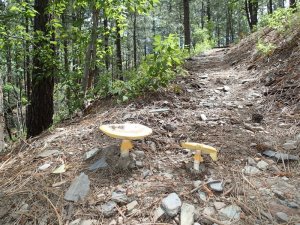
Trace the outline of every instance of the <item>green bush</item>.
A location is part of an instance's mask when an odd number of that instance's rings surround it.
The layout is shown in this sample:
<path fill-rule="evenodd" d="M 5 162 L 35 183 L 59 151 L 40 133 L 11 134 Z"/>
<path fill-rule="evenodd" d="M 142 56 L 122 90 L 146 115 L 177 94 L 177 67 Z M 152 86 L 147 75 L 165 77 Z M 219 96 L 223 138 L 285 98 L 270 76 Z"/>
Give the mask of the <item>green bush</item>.
<path fill-rule="evenodd" d="M 210 37 L 209 31 L 207 28 L 201 29 L 202 28 L 197 28 L 193 33 L 194 51 L 193 53 L 195 54 L 199 54 L 205 51 L 206 50 L 211 49 L 215 44 L 214 39 L 213 41 Z"/>
<path fill-rule="evenodd" d="M 155 36 L 153 44 L 154 49 L 154 53 L 148 55 L 141 63 L 137 70 L 134 70 L 124 73 L 125 81 L 119 80 L 111 81 L 110 75 L 102 75 L 95 90 L 96 94 L 104 97 L 110 95 L 117 96 L 120 101 L 126 101 L 137 96 L 149 91 L 155 91 L 162 87 L 166 87 L 175 77 L 177 73 L 179 73 L 185 56 L 185 52 L 181 50 L 178 44 L 178 38 L 174 34 L 170 34 L 168 37 L 163 39 L 161 36 Z"/>
<path fill-rule="evenodd" d="M 256 48 L 258 51 L 260 53 L 265 56 L 267 56 L 271 55 L 271 54 L 274 50 L 277 47 L 274 44 L 270 43 L 266 43 L 261 40 L 259 40 L 256 46 Z"/>

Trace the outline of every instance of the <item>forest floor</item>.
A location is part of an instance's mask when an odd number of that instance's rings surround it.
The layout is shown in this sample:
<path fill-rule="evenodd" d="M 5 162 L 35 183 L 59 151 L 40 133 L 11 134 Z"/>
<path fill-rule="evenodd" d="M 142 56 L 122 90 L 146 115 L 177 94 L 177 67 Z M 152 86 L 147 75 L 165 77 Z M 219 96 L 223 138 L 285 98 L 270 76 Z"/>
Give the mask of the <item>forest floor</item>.
<path fill-rule="evenodd" d="M 39 137 L 24 143 L 12 153 L 2 156 L 0 166 L 0 224 L 73 224 L 131 224 L 157 225 L 170 224 L 252 224 L 300 224 L 300 169 L 299 160 L 278 160 L 265 155 L 267 149 L 277 152 L 277 157 L 287 157 L 278 152 L 293 155 L 295 159 L 299 156 L 300 137 L 299 116 L 293 107 L 284 106 L 275 99 L 267 101 L 264 94 L 268 88 L 259 82 L 260 78 L 255 70 L 247 70 L 246 66 L 238 66 L 226 58 L 231 49 L 213 49 L 201 55 L 187 60 L 185 65 L 188 75 L 177 78 L 173 85 L 167 90 L 135 100 L 127 104 L 117 105 L 108 100 L 100 103 L 83 116 L 61 124 Z M 131 154 L 133 162 L 127 171 L 116 168 L 119 141 L 106 136 L 98 129 L 101 124 L 125 122 L 140 123 L 153 129 L 153 134 L 141 141 L 134 141 L 135 146 Z M 218 161 L 214 162 L 205 155 L 201 173 L 196 173 L 190 168 L 193 160 L 192 152 L 180 147 L 181 141 L 192 141 L 210 145 L 218 149 Z M 84 196 L 85 187 L 89 187 L 88 194 L 76 202 L 63 200 L 73 180 L 82 173 L 86 174 L 90 183 L 84 178 L 81 192 Z M 100 168 L 93 171 L 90 165 L 100 159 L 107 161 Z M 170 193 L 177 193 L 169 196 L 171 206 L 160 207 Z M 53 175 L 53 170 L 63 164 L 66 170 Z M 86 159 L 85 153 L 93 149 L 97 152 L 93 157 Z M 182 205 L 176 208 L 176 198 L 180 198 Z M 171 217 L 166 214 L 172 214 L 172 205 L 175 216 Z"/>

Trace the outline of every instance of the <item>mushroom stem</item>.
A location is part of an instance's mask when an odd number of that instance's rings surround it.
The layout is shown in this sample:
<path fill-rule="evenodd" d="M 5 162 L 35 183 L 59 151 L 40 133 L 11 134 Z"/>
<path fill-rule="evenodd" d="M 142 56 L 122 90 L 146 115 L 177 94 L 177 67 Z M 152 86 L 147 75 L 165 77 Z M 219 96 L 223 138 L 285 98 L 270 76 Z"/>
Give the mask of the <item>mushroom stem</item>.
<path fill-rule="evenodd" d="M 201 155 L 201 150 L 197 150 L 195 153 L 194 158 L 194 168 L 197 172 L 198 171 L 200 170 L 200 162 L 204 161 L 203 160 L 203 159 Z"/>
<path fill-rule="evenodd" d="M 133 145 L 131 141 L 129 140 L 122 140 L 121 147 L 121 157 L 129 157 L 129 150 L 133 148 Z"/>

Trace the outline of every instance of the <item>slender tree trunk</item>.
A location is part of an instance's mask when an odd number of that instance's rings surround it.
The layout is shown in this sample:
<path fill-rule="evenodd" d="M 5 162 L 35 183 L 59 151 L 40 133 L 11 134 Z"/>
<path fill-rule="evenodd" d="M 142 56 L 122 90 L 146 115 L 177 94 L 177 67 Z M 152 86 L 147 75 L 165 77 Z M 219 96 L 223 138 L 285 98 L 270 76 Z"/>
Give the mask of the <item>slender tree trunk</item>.
<path fill-rule="evenodd" d="M 186 47 L 190 52 L 191 45 L 191 41 L 190 28 L 189 7 L 189 0 L 183 0 L 183 6 L 184 20 L 184 24 L 183 22 L 184 28 L 184 36 L 185 42 L 184 40 L 185 45 L 185 49 Z"/>
<path fill-rule="evenodd" d="M 211 15 L 210 4 L 210 0 L 207 0 L 207 20 L 209 23 L 211 19 Z"/>
<path fill-rule="evenodd" d="M 120 28 L 119 23 L 120 22 L 116 21 L 116 57 L 117 71 L 118 69 L 117 73 L 119 73 L 118 76 L 120 80 L 123 80 L 122 71 L 122 58 L 121 41 Z"/>
<path fill-rule="evenodd" d="M 93 23 L 92 28 L 91 37 L 89 45 L 87 50 L 86 53 L 85 59 L 84 74 L 82 82 L 82 87 L 84 95 L 84 97 L 87 91 L 92 85 L 92 84 L 94 77 L 94 71 L 95 69 L 97 45 L 96 44 L 97 38 L 97 34 L 99 15 L 99 10 L 95 9 L 95 6 L 93 7 L 92 18 Z"/>
<path fill-rule="evenodd" d="M 284 8 L 284 0 L 278 0 L 278 4 L 277 2 L 278 8 Z"/>
<path fill-rule="evenodd" d="M 4 129 L 5 125 L 4 120 L 4 115 L 3 102 L 3 98 L 2 83 L 2 79 L 0 76 L 0 154 L 4 149 L 5 144 L 4 141 Z"/>
<path fill-rule="evenodd" d="M 290 2 L 290 7 L 292 8 L 296 8 L 296 0 L 292 0 L 288 1 Z"/>
<path fill-rule="evenodd" d="M 269 0 L 268 5 L 268 13 L 271 14 L 273 13 L 273 1 L 271 0 Z"/>
<path fill-rule="evenodd" d="M 137 37 L 136 32 L 137 26 L 136 22 L 137 24 L 137 15 L 136 8 L 134 13 L 133 28 L 133 46 L 134 62 L 134 66 L 136 70 L 137 68 Z"/>
<path fill-rule="evenodd" d="M 105 31 L 104 36 L 104 41 L 105 57 L 105 63 L 106 69 L 108 72 L 110 64 L 109 59 L 109 42 L 108 25 L 108 20 L 106 16 L 103 21 L 104 33 Z"/>
<path fill-rule="evenodd" d="M 229 46 L 230 42 L 230 14 L 229 10 L 230 11 L 228 3 L 227 2 L 226 17 L 226 38 L 225 36 L 226 44 L 224 45 Z"/>
<path fill-rule="evenodd" d="M 249 26 L 251 31 L 253 31 L 255 26 L 257 25 L 258 19 L 257 15 L 258 11 L 258 0 L 245 0 L 245 9 L 248 22 Z"/>
<path fill-rule="evenodd" d="M 204 1 L 202 0 L 201 5 L 201 20 L 200 18 L 201 24 L 201 29 L 204 29 L 204 23 L 205 25 L 204 18 L 205 12 L 204 5 Z"/>
<path fill-rule="evenodd" d="M 42 49 L 46 46 L 51 44 L 46 40 L 41 40 L 41 38 L 36 37 L 36 42 L 34 46 L 32 78 L 32 90 L 31 94 L 30 103 L 28 107 L 27 124 L 27 137 L 37 136 L 52 125 L 53 121 L 54 108 L 53 101 L 54 80 L 53 78 L 55 66 L 50 62 L 45 62 L 44 60 L 45 56 L 42 54 L 50 54 L 53 59 L 55 56 L 53 46 L 52 47 L 51 52 L 45 53 Z M 49 34 L 49 30 L 47 28 L 47 24 L 50 20 L 50 16 L 47 10 L 49 4 L 49 0 L 35 0 L 34 7 L 37 13 L 34 19 L 34 29 L 36 36 L 38 36 L 37 31 L 41 32 L 45 36 Z"/>

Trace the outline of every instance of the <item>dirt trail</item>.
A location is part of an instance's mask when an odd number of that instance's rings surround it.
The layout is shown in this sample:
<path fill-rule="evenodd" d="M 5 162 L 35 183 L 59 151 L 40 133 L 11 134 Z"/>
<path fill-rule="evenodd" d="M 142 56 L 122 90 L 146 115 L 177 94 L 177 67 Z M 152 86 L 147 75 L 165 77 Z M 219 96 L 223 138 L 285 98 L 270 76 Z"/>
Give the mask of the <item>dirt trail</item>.
<path fill-rule="evenodd" d="M 276 113 L 269 111 L 270 105 L 264 105 L 264 88 L 260 85 L 256 74 L 242 68 L 238 70 L 228 64 L 224 59 L 227 49 L 215 49 L 187 61 L 185 67 L 190 72 L 188 76 L 178 78 L 169 91 L 139 99 L 125 105 L 113 105 L 109 102 L 102 103 L 99 107 L 92 109 L 94 113 L 61 125 L 41 137 L 22 147 L 16 155 L 8 155 L 0 166 L 1 181 L 0 185 L 3 195 L 0 205 L 0 224 L 11 224 L 16 220 L 26 224 L 57 224 L 59 219 L 65 224 L 76 219 L 95 219 L 101 224 L 180 224 L 180 213 L 173 218 L 163 215 L 155 221 L 155 213 L 163 198 L 173 192 L 178 194 L 182 202 L 195 206 L 195 222 L 206 224 L 218 223 L 223 224 L 277 224 L 283 221 L 287 224 L 296 224 L 299 220 L 300 191 L 299 162 L 278 163 L 261 155 L 261 150 L 271 149 L 290 153 L 295 155 L 299 154 L 300 133 L 294 117 L 284 110 Z M 140 123 L 153 128 L 153 135 L 143 141 L 136 141 L 134 150 L 131 155 L 137 165 L 127 171 L 120 171 L 114 166 L 118 156 L 118 142 L 102 134 L 98 128 L 101 124 L 124 122 Z M 205 168 L 202 173 L 191 172 L 192 153 L 179 147 L 181 141 L 190 141 L 208 144 L 219 150 L 219 159 L 216 163 L 206 156 L 203 164 Z M 63 198 L 72 180 L 82 172 L 87 173 L 91 182 L 90 191 L 85 199 L 76 203 L 67 202 Z M 111 199 L 112 192 L 118 190 L 128 196 L 127 203 L 135 200 L 139 203 L 134 212 L 128 212 L 125 204 L 118 203 L 118 208 L 111 217 L 104 217 L 101 207 Z M 108 164 L 106 168 L 89 172 L 88 167 L 99 159 L 105 157 Z M 50 149 L 57 149 L 62 154 L 41 158 L 35 158 L 39 153 Z M 58 167 L 63 162 L 68 166 L 66 172 L 60 175 L 51 174 L 52 169 Z M 100 148 L 99 152 L 92 159 L 84 160 L 84 154 L 92 148 Z M 282 145 L 292 139 L 296 149 L 285 150 Z M 207 183 L 214 179 L 222 190 L 217 191 Z M 36 169 L 47 162 L 51 164 L 48 170 L 40 170 Z M 160 108 L 169 108 L 167 112 L 150 112 Z M 256 119 L 263 118 L 260 124 L 252 122 L 253 113 Z M 202 186 L 195 190 L 195 181 L 202 181 Z M 253 166 L 249 175 L 245 171 L 249 165 Z M 288 218 L 281 218 L 279 212 L 284 213 Z"/>

